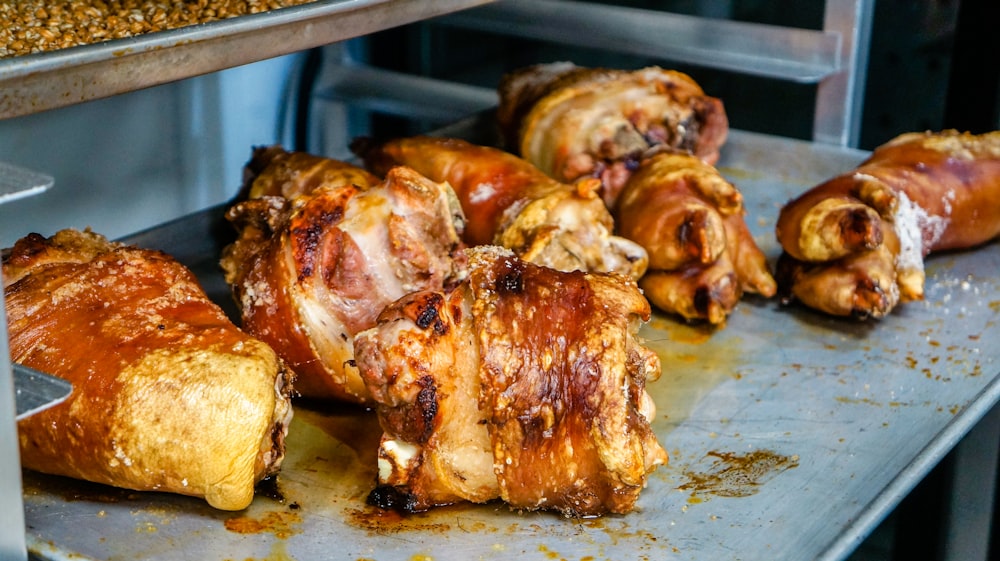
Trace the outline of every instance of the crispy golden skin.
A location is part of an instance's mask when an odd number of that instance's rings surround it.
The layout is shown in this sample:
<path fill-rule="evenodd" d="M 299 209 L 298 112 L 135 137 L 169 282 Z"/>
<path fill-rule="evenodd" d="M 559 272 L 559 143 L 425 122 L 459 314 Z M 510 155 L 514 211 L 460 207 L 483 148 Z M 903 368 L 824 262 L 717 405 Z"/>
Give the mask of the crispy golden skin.
<path fill-rule="evenodd" d="M 776 236 L 784 251 L 776 271 L 783 301 L 796 301 L 834 315 L 851 315 L 863 318 L 886 316 L 898 303 L 923 299 L 925 256 L 934 251 L 974 247 L 1000 235 L 1000 138 L 1000 131 L 979 135 L 950 131 L 904 134 L 877 148 L 862 165 L 812 188 L 782 208 L 776 226 Z"/>
<path fill-rule="evenodd" d="M 770 272 L 766 257 L 756 244 L 745 222 L 742 194 L 714 168 L 692 155 L 661 152 L 645 158 L 628 180 L 617 202 L 614 214 L 619 233 L 643 246 L 651 258 L 649 271 L 639 282 L 647 298 L 659 309 L 693 320 L 722 325 L 747 291 L 769 297 L 776 293 L 776 284 Z"/>
<path fill-rule="evenodd" d="M 371 400 L 353 362 L 353 335 L 373 325 L 382 307 L 412 291 L 442 288 L 464 275 L 460 260 L 462 213 L 449 186 L 433 182 L 406 167 L 393 168 L 383 182 L 360 169 L 344 174 L 346 164 L 313 156 L 285 156 L 271 161 L 278 169 L 251 163 L 259 172 L 251 183 L 265 193 L 290 191 L 266 186 L 267 181 L 282 183 L 290 176 L 310 185 L 291 188 L 292 198 L 268 195 L 236 203 L 226 213 L 239 232 L 239 239 L 224 250 L 222 263 L 241 310 L 243 327 L 272 346 L 296 371 L 299 378 L 295 389 L 306 397 L 336 399 L 361 403 Z M 300 172 L 290 165 L 295 162 L 309 164 Z"/>
<path fill-rule="evenodd" d="M 413 137 L 392 140 L 382 143 L 359 141 L 354 147 L 372 171 L 381 174 L 396 165 L 407 165 L 435 181 L 448 182 L 455 191 L 468 221 L 463 239 L 470 245 L 496 244 L 511 249 L 522 259 L 565 271 L 616 272 L 635 279 L 642 275 L 647 265 L 646 252 L 635 243 L 613 234 L 614 226 L 611 215 L 597 194 L 598 182 L 594 180 L 567 184 L 554 180 L 523 159 L 498 149 L 449 138 Z"/>
<path fill-rule="evenodd" d="M 562 181 L 573 181 L 581 177 L 599 177 L 602 181 L 602 194 L 609 207 L 614 207 L 618 194 L 636 164 L 649 149 L 669 149 L 693 154 L 709 164 L 715 164 L 728 133 L 728 120 L 721 100 L 707 95 L 691 77 L 681 72 L 650 67 L 633 71 L 578 67 L 569 63 L 553 63 L 526 67 L 504 76 L 498 88 L 500 98 L 497 119 L 508 148 L 534 164 L 544 172 Z"/>
<path fill-rule="evenodd" d="M 95 233 L 64 230 L 47 239 L 34 233 L 18 241 L 4 260 L 5 297 L 12 360 L 69 380 L 74 389 L 67 401 L 18 422 L 21 460 L 25 468 L 136 490 L 169 492 L 201 497 L 218 509 L 238 510 L 250 505 L 257 481 L 278 471 L 284 455 L 284 439 L 292 413 L 289 401 L 291 373 L 267 345 L 241 332 L 204 293 L 191 272 L 163 253 L 111 243 Z"/>
<path fill-rule="evenodd" d="M 644 385 L 660 376 L 660 360 L 635 337 L 640 323 L 649 317 L 650 308 L 633 283 L 617 275 L 557 271 L 520 260 L 509 251 L 490 245 L 470 249 L 470 280 L 449 293 L 427 292 L 412 294 L 385 309 L 376 327 L 357 335 L 356 350 L 360 369 L 375 398 L 384 434 L 380 451 L 380 485 L 369 498 L 382 507 L 394 506 L 413 511 L 463 500 L 479 502 L 500 498 L 515 509 L 552 509 L 574 517 L 631 512 L 648 475 L 668 458 L 649 426 L 656 411 Z"/>

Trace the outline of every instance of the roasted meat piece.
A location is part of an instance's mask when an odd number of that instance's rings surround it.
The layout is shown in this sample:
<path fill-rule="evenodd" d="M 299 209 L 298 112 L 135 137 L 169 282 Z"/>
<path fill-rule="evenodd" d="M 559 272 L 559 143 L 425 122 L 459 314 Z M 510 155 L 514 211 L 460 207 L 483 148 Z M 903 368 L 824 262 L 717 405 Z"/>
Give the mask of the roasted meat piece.
<path fill-rule="evenodd" d="M 405 165 L 436 181 L 448 182 L 456 192 L 467 220 L 464 238 L 469 245 L 495 244 L 511 249 L 523 260 L 565 271 L 616 272 L 635 279 L 642 275 L 648 263 L 644 249 L 629 240 L 613 235 L 613 219 L 597 195 L 597 181 L 583 181 L 572 185 L 556 181 L 522 159 L 496 148 L 472 144 L 461 139 L 426 137 L 410 137 L 378 143 L 362 138 L 355 142 L 354 148 L 369 169 L 380 175 L 397 165 Z"/>
<path fill-rule="evenodd" d="M 244 509 L 253 500 L 255 483 L 278 470 L 284 456 L 284 440 L 292 412 L 289 397 L 292 375 L 269 346 L 241 332 L 204 293 L 191 272 L 163 253 L 112 243 L 96 233 L 64 230 L 47 239 L 35 233 L 19 240 L 3 259 L 4 291 L 12 360 L 71 381 L 74 390 L 66 401 L 18 422 L 21 464 L 28 469 L 136 490 L 169 492 L 205 498 L 212 507 L 228 510 Z"/>
<path fill-rule="evenodd" d="M 714 168 L 692 155 L 667 152 L 659 152 L 646 157 L 627 181 L 613 213 L 620 234 L 639 243 L 646 249 L 650 260 L 649 272 L 638 282 L 651 303 L 662 310 L 688 319 L 722 324 L 746 292 L 772 297 L 777 289 L 764 255 L 755 242 L 745 222 L 745 211 L 741 193 Z"/>
<path fill-rule="evenodd" d="M 948 130 L 940 132 L 910 133 L 901 135 L 877 148 L 868 159 L 853 170 L 833 178 L 805 192 L 782 208 L 776 226 L 776 235 L 784 251 L 778 263 L 777 275 L 781 297 L 786 303 L 795 300 L 832 315 L 882 318 L 899 303 L 923 299 L 925 257 L 933 251 L 970 248 L 1000 236 L 1000 131 L 977 135 Z"/>
<path fill-rule="evenodd" d="M 390 171 L 382 182 L 358 168 L 345 174 L 345 163 L 312 156 L 290 155 L 279 149 L 256 150 L 247 179 L 252 192 L 288 194 L 292 197 L 265 195 L 236 203 L 226 214 L 239 232 L 238 240 L 226 248 L 221 262 L 228 282 L 233 286 L 245 330 L 271 345 L 297 372 L 296 390 L 305 397 L 337 399 L 362 403 L 370 399 L 353 360 L 353 336 L 372 325 L 385 305 L 412 291 L 442 288 L 460 280 L 464 270 L 460 257 L 463 218 L 453 193 L 447 185 L 433 182 L 408 168 L 398 167 Z M 308 164 L 299 169 L 294 162 Z"/>
<path fill-rule="evenodd" d="M 618 275 L 563 272 L 526 262 L 496 245 L 471 248 L 469 280 L 450 292 L 425 291 L 409 295 L 386 308 L 375 327 L 358 334 L 355 343 L 358 365 L 375 401 L 384 432 L 379 452 L 379 485 L 369 498 L 377 505 L 415 511 L 463 500 L 482 503 L 498 497 L 517 510 L 552 509 L 572 517 L 631 512 L 649 473 L 668 460 L 650 427 L 656 409 L 644 386 L 661 375 L 658 356 L 642 345 L 636 335 L 641 322 L 649 318 L 650 308 L 634 283 Z"/>
<path fill-rule="evenodd" d="M 728 120 L 721 101 L 706 94 L 690 76 L 680 72 L 653 67 L 633 71 L 585 68 L 562 62 L 525 67 L 504 76 L 499 86 L 498 122 L 508 148 L 526 159 L 551 176 L 567 182 L 583 177 L 596 177 L 602 180 L 603 196 L 609 207 L 613 207 L 618 194 L 637 163 L 651 147 L 691 153 L 709 164 L 715 164 L 728 132 Z"/>

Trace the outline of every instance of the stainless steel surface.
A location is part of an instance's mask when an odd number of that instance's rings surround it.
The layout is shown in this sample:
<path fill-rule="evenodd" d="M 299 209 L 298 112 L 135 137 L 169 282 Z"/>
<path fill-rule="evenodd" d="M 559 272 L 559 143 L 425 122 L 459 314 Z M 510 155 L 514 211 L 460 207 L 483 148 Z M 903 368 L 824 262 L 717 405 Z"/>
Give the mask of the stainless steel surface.
<path fill-rule="evenodd" d="M 649 388 L 659 410 L 653 427 L 672 458 L 653 475 L 633 514 L 578 521 L 544 513 L 513 513 L 501 504 L 454 506 L 403 518 L 374 512 L 363 503 L 374 480 L 378 427 L 371 413 L 337 406 L 315 409 L 299 406 L 288 439 L 288 455 L 275 494 L 259 495 L 249 509 L 235 513 L 215 511 L 198 500 L 170 495 L 133 493 L 25 472 L 24 487 L 29 549 L 43 559 L 302 559 L 330 558 L 396 560 L 540 559 L 843 560 L 914 485 L 996 404 L 1000 389 L 1000 242 L 976 250 L 933 256 L 927 262 L 926 301 L 903 305 L 883 321 L 861 323 L 753 297 L 745 298 L 724 328 L 715 331 L 656 315 L 642 333 L 663 360 L 664 376 Z M 772 228 L 779 208 L 787 199 L 816 182 L 853 166 L 866 155 L 860 151 L 733 131 L 719 167 L 745 193 L 750 227 L 770 258 L 778 254 Z M 215 209 L 145 232 L 133 240 L 172 252 L 195 269 L 211 295 L 223 303 L 232 302 L 216 265 L 227 231 Z M 463 123 L 444 134 L 472 136 Z"/>
<path fill-rule="evenodd" d="M 441 18 L 440 22 L 472 29 L 664 59 L 685 61 L 702 66 L 804 83 L 816 83 L 841 69 L 840 39 L 835 33 L 697 17 L 651 10 L 560 0 L 502 0 L 494 4 Z"/>
<path fill-rule="evenodd" d="M 55 180 L 50 176 L 0 161 L 0 204 L 43 192 L 52 187 Z"/>
<path fill-rule="evenodd" d="M 8 361 L 9 349 L 5 307 L 0 304 L 0 560 L 23 560 L 27 558 L 24 511 L 22 497 L 22 484 L 17 433 L 14 413 L 15 407 L 15 394 L 12 370 Z M 3 304 L 3 294 L 0 292 L 0 303 Z"/>
<path fill-rule="evenodd" d="M 855 147 L 859 145 L 862 110 L 869 54 L 869 48 L 875 0 L 827 0 L 824 17 L 824 29 L 828 32 L 837 33 L 841 38 L 839 57 L 842 65 L 841 70 L 821 81 L 818 87 L 814 118 L 813 141 Z"/>
<path fill-rule="evenodd" d="M 20 420 L 64 401 L 72 393 L 72 385 L 65 380 L 17 363 L 12 363 L 14 378 L 16 409 L 16 420 Z"/>
<path fill-rule="evenodd" d="M 317 91 L 315 96 L 322 101 L 348 103 L 355 108 L 417 119 L 429 119 L 438 122 L 448 122 L 484 111 L 496 106 L 498 99 L 496 90 L 467 85 L 366 66 L 360 63 L 347 63 L 342 65 L 331 66 L 331 71 L 324 76 L 324 89 Z"/>
<path fill-rule="evenodd" d="M 1000 432 L 1000 405 L 995 407 L 982 419 L 958 445 L 952 455 L 950 491 L 940 515 L 944 537 L 941 557 L 941 561 L 989 561 L 993 537 L 992 526 L 995 509 L 994 500 L 996 489 Z"/>
<path fill-rule="evenodd" d="M 9 352 L 4 297 L 0 292 L 0 517 L 0 559 L 7 560 L 27 559 L 21 486 L 21 478 L 15 417 L 21 414 L 21 386 L 15 379 L 13 370 L 8 360 Z M 50 176 L 0 161 L 0 204 L 40 193 L 50 188 L 55 181 Z"/>
<path fill-rule="evenodd" d="M 483 4 L 491 0 L 437 0 L 433 3 L 414 0 L 319 0 L 313 3 L 103 43 L 0 60 L 0 119 L 24 115 L 190 77 L 323 45 Z"/>

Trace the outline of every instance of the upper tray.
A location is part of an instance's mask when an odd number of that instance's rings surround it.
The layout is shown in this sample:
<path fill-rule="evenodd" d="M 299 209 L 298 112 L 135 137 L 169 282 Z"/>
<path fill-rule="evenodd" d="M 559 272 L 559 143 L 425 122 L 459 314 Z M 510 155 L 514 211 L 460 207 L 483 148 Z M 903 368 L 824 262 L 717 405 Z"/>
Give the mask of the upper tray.
<path fill-rule="evenodd" d="M 926 301 L 901 305 L 882 321 L 858 322 L 748 296 L 723 327 L 714 331 L 657 314 L 641 333 L 662 359 L 663 377 L 647 386 L 658 407 L 653 428 L 671 459 L 654 473 L 632 514 L 594 519 L 569 519 L 547 513 L 516 513 L 499 503 L 447 507 L 403 518 L 365 506 L 365 497 L 374 485 L 379 428 L 373 413 L 343 406 L 305 407 L 298 403 L 287 441 L 288 453 L 274 493 L 260 493 L 245 512 L 221 512 L 189 497 L 124 491 L 25 472 L 24 495 L 30 552 L 48 560 L 297 559 L 457 560 L 527 559 L 651 559 L 709 561 L 839 560 L 844 558 L 998 400 L 1000 389 L 1000 289 L 1000 241 L 975 250 L 932 256 L 927 260 Z M 750 229 L 770 259 L 778 255 L 773 226 L 781 204 L 813 183 L 854 167 L 866 154 L 862 152 L 733 131 L 719 167 L 744 193 Z M 219 209 L 212 209 L 129 238 L 135 243 L 167 250 L 194 269 L 211 296 L 222 304 L 232 300 L 218 268 L 219 249 L 228 234 Z M 465 135 L 459 126 L 449 134 Z"/>
<path fill-rule="evenodd" d="M 415 0 L 318 0 L 313 3 L 95 44 L 23 56 L 0 59 L 0 119 L 29 114 L 156 85 L 283 55 L 484 4 L 492 0 L 437 0 L 430 2 Z"/>

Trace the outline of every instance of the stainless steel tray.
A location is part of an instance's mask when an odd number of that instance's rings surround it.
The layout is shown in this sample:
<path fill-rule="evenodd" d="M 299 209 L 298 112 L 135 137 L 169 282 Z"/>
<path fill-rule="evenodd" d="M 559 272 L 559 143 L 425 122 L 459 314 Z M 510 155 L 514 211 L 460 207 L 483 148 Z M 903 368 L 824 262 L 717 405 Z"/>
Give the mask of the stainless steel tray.
<path fill-rule="evenodd" d="M 0 59 L 0 119 L 24 115 L 152 86 L 320 46 L 487 3 L 492 0 L 437 0 L 430 2 L 415 0 L 318 0 L 312 3 L 172 30 L 50 52 Z"/>
<path fill-rule="evenodd" d="M 288 458 L 275 490 L 259 494 L 250 508 L 238 513 L 219 512 L 194 499 L 160 494 L 141 494 L 30 473 L 23 475 L 29 550 L 43 559 L 344 559 L 415 560 L 524 559 L 831 560 L 844 558 L 959 439 L 999 400 L 1000 385 L 1000 242 L 972 251 L 932 256 L 927 262 L 927 301 L 903 305 L 885 320 L 860 323 L 752 297 L 744 300 L 724 328 L 713 331 L 657 315 L 644 329 L 644 335 L 663 360 L 664 376 L 649 388 L 659 407 L 654 428 L 672 460 L 653 475 L 633 514 L 595 519 L 568 519 L 546 513 L 516 513 L 501 504 L 454 506 L 406 517 L 380 513 L 363 502 L 374 481 L 378 429 L 373 414 L 351 408 L 298 406 L 288 439 Z M 719 167 L 742 189 L 748 204 L 748 222 L 767 254 L 777 257 L 773 228 L 778 209 L 786 200 L 816 182 L 853 166 L 866 155 L 861 152 L 734 131 Z M 215 262 L 227 232 L 216 208 L 138 235 L 133 241 L 170 251 L 193 267 L 219 302 L 230 301 Z"/>

